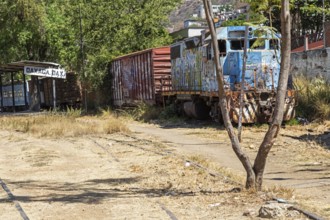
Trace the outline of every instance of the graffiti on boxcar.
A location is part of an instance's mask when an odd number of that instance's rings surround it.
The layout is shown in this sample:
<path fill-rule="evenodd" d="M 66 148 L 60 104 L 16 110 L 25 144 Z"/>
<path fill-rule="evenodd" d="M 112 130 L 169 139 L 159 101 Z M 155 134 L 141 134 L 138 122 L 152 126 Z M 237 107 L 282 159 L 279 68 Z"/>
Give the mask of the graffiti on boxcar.
<path fill-rule="evenodd" d="M 200 60 L 202 56 L 202 52 L 196 48 L 191 48 L 193 49 L 188 49 L 183 51 L 182 56 L 174 60 L 172 60 L 172 73 L 175 77 L 175 80 L 173 80 L 173 88 L 176 90 L 186 90 L 188 89 L 193 91 L 197 91 L 201 90 L 201 84 L 202 86 L 200 73 L 202 69 L 202 64 L 198 61 Z"/>

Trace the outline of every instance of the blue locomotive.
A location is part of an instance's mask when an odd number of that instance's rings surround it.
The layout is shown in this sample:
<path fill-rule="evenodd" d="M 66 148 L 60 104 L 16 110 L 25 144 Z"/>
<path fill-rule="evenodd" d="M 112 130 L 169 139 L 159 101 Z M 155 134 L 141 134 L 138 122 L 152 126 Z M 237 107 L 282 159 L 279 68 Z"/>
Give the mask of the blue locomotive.
<path fill-rule="evenodd" d="M 206 38 L 202 37 L 194 37 L 183 40 L 171 45 L 171 89 L 167 88 L 162 94 L 168 100 L 175 101 L 176 105 L 189 116 L 201 119 L 206 118 L 210 116 L 216 120 L 221 120 L 221 115 L 218 103 L 218 86 L 215 69 L 213 49 L 210 36 Z M 244 102 L 242 122 L 247 123 L 266 122 L 270 121 L 275 106 L 276 98 L 276 91 L 278 84 L 280 69 L 280 36 L 270 31 L 262 31 L 257 28 L 250 27 L 248 37 L 248 46 L 244 91 Z M 220 54 L 219 58 L 222 63 L 228 107 L 232 121 L 237 124 L 239 116 L 239 108 L 240 90 L 242 78 L 244 46 L 245 26 L 217 27 L 217 36 Z M 293 90 L 292 81 L 289 84 L 286 98 L 285 111 L 283 120 L 287 121 L 293 118 L 295 114 L 295 90 Z"/>

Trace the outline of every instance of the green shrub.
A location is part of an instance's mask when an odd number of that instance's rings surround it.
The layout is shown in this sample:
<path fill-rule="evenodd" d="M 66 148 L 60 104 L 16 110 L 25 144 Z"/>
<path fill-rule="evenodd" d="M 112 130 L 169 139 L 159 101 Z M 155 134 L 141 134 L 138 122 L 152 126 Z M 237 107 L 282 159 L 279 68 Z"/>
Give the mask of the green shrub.
<path fill-rule="evenodd" d="M 295 118 L 294 118 L 290 120 L 285 123 L 285 124 L 290 126 L 299 125 L 300 124 L 299 120 L 298 120 Z"/>
<path fill-rule="evenodd" d="M 148 121 L 158 119 L 159 115 L 161 111 L 160 107 L 149 105 L 151 104 L 143 103 L 144 102 L 140 103 L 137 106 L 133 107 L 123 107 L 120 109 L 116 109 L 117 114 L 123 117 L 125 117 L 133 120 L 142 121 Z"/>
<path fill-rule="evenodd" d="M 76 118 L 81 116 L 82 112 L 82 110 L 80 109 L 76 109 L 72 107 L 67 107 L 66 114 L 67 116 Z"/>
<path fill-rule="evenodd" d="M 170 119 L 177 118 L 178 116 L 177 110 L 174 104 L 173 104 L 166 106 L 162 111 L 159 116 L 160 119 Z"/>

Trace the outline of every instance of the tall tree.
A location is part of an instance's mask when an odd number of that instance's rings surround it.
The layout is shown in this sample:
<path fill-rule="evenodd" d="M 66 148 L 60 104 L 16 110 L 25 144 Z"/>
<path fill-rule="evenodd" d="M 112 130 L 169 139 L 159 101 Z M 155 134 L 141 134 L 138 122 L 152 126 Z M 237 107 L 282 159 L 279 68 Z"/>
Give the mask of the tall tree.
<path fill-rule="evenodd" d="M 0 60 L 3 62 L 7 62 L 16 61 L 20 59 L 38 59 L 42 54 L 42 47 L 45 42 L 44 35 L 44 26 L 42 21 L 45 14 L 44 9 L 40 1 L 26 0 L 2 0 L 0 3 L 0 43 L 1 47 Z"/>
<path fill-rule="evenodd" d="M 291 20 L 289 8 L 289 0 L 282 0 L 281 5 L 281 22 L 282 36 L 281 51 L 282 55 L 281 58 L 281 69 L 279 83 L 277 90 L 276 100 L 276 104 L 273 116 L 272 121 L 262 143 L 261 144 L 253 166 L 249 158 L 242 150 L 237 136 L 230 120 L 225 93 L 222 67 L 219 58 L 219 53 L 217 37 L 210 11 L 211 11 L 211 5 L 210 0 L 203 0 L 205 10 L 212 41 L 214 52 L 214 60 L 216 67 L 216 71 L 218 83 L 219 99 L 219 105 L 221 109 L 223 120 L 234 151 L 241 162 L 246 171 L 247 176 L 246 181 L 246 188 L 254 188 L 261 191 L 262 186 L 264 169 L 265 169 L 267 157 L 278 135 L 283 118 L 284 103 L 286 94 L 290 62 L 291 36 L 290 32 L 291 28 Z"/>
<path fill-rule="evenodd" d="M 78 1 L 64 0 L 0 0 L 0 47 L 3 51 L 0 55 L 0 64 L 20 60 L 28 60 L 51 61 L 61 63 L 65 68 L 75 72 L 84 73 L 81 77 L 89 81 L 94 85 L 99 85 L 106 73 L 107 63 L 116 56 L 148 48 L 169 44 L 171 40 L 165 27 L 168 20 L 168 15 L 181 0 L 141 0 L 137 1 L 125 0 L 82 0 Z M 83 66 L 86 71 L 81 71 Z"/>
<path fill-rule="evenodd" d="M 93 84 L 97 85 L 102 82 L 102 78 L 106 72 L 108 62 L 115 57 L 132 52 L 145 49 L 169 44 L 171 40 L 165 27 L 168 20 L 168 15 L 180 0 L 143 0 L 139 1 L 123 0 L 107 1 L 109 0 L 93 0 L 71 6 L 71 11 L 77 15 L 72 14 L 72 26 L 78 27 L 80 22 L 82 22 L 82 30 L 76 29 L 76 34 L 79 39 L 82 34 L 83 42 L 84 52 L 85 75 Z M 80 9 L 81 17 L 79 17 L 79 7 Z"/>

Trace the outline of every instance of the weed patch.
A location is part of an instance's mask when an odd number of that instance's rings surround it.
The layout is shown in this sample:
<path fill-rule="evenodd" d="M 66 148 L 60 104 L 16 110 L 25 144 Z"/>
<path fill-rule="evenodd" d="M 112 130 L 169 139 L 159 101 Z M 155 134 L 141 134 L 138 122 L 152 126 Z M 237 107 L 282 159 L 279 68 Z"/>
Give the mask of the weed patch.
<path fill-rule="evenodd" d="M 306 118 L 310 121 L 315 120 L 326 120 L 330 119 L 330 83 L 323 78 L 318 78 L 308 79 L 304 77 L 298 77 L 295 82 L 296 86 L 299 91 L 298 99 L 297 114 L 298 116 Z"/>
<path fill-rule="evenodd" d="M 112 115 L 105 116 L 101 117 L 93 116 L 87 116 L 83 117 L 79 116 L 76 111 L 69 114 L 58 114 L 52 113 L 44 115 L 28 116 L 9 116 L 0 118 L 0 129 L 9 130 L 31 134 L 35 136 L 42 137 L 75 137 L 84 135 L 97 134 L 110 134 L 120 132 L 128 132 L 129 130 L 123 120 Z"/>

